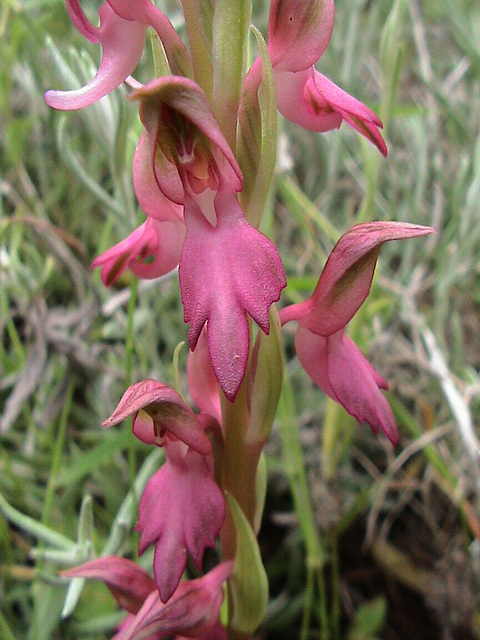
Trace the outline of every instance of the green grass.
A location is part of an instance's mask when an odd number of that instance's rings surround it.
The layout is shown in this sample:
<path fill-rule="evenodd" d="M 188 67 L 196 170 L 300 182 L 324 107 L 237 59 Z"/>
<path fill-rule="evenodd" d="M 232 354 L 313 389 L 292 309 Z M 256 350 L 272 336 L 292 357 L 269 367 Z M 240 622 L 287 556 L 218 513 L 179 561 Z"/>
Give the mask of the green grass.
<path fill-rule="evenodd" d="M 480 410 L 480 226 L 478 218 L 480 195 L 480 47 L 478 41 L 480 13 L 473 2 L 436 3 L 337 0 L 335 33 L 318 69 L 383 116 L 389 150 L 386 161 L 345 124 L 340 130 L 317 136 L 281 121 L 282 149 L 267 230 L 279 247 L 290 282 L 281 304 L 307 298 L 337 236 L 358 220 L 394 219 L 436 226 L 437 236 L 383 247 L 372 294 L 350 332 L 391 385 L 390 396 L 402 438 L 396 450 L 357 425 L 313 387 L 295 359 L 289 327 L 284 332 L 290 381 L 267 452 L 269 491 L 261 544 L 273 594 L 264 628 L 267 638 L 381 638 L 480 637 L 475 581 L 478 564 L 479 510 L 479 465 L 464 429 L 478 422 Z M 106 431 L 99 427 L 130 381 L 152 376 L 174 385 L 173 351 L 186 337 L 175 274 L 151 286 L 124 275 L 114 290 L 107 290 L 89 266 L 93 258 L 135 228 L 138 215 L 129 171 L 140 129 L 135 106 L 125 101 L 123 89 L 103 102 L 78 113 L 57 114 L 46 107 L 42 92 L 89 77 L 100 53 L 73 29 L 62 1 L 8 0 L 0 6 L 0 401 L 3 406 L 0 439 L 0 492 L 12 511 L 0 506 L 0 637 L 6 640 L 107 639 L 118 619 L 113 601 L 103 587 L 88 585 L 71 617 L 60 621 L 66 587 L 55 584 L 55 570 L 108 548 L 135 558 L 134 502 L 124 503 L 138 469 L 152 464 L 148 449 L 130 437 L 130 425 Z M 303 458 L 288 459 L 293 443 L 282 452 L 286 426 L 296 422 Z M 266 3 L 257 3 L 257 25 L 265 34 Z M 179 354 L 180 386 L 184 390 L 185 347 Z M 137 76 L 147 79 L 152 62 L 144 59 Z M 128 512 L 125 532 L 117 514 Z M 296 414 L 287 398 L 293 392 Z"/>

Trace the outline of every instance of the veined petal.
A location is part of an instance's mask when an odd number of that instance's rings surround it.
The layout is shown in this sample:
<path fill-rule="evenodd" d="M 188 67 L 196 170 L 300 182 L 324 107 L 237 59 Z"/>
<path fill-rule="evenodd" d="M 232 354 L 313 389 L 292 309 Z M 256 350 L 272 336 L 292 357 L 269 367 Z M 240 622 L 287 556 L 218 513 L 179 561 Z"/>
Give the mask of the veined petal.
<path fill-rule="evenodd" d="M 334 0 L 271 0 L 268 28 L 268 48 L 273 65 L 279 71 L 300 71 L 311 67 L 321 56 L 325 50 L 330 40 L 334 23 Z"/>
<path fill-rule="evenodd" d="M 384 242 L 395 240 L 406 239 L 433 233 L 433 228 L 420 225 L 399 222 L 379 221 L 354 226 L 340 238 L 331 253 L 323 270 L 316 288 L 310 299 L 298 306 L 299 312 L 297 318 L 301 324 L 313 332 L 325 336 L 336 333 L 348 323 L 362 305 L 369 293 L 379 252 Z M 289 319 L 294 319 L 294 314 L 289 311 Z"/>
<path fill-rule="evenodd" d="M 108 556 L 99 558 L 62 572 L 61 576 L 83 578 L 89 580 L 102 580 L 110 590 L 121 607 L 132 614 L 136 614 L 142 606 L 145 600 L 151 592 L 156 590 L 155 581 L 146 571 L 130 560 L 115 556 Z"/>
<path fill-rule="evenodd" d="M 222 493 L 213 478 L 211 470 L 205 457 L 190 448 L 185 455 L 181 443 L 169 441 L 166 445 L 167 460 L 159 471 L 155 473 L 146 486 L 139 505 L 139 519 L 136 527 L 141 533 L 138 552 L 143 553 L 152 543 L 156 543 L 154 559 L 154 574 L 162 602 L 167 602 L 177 587 L 185 567 L 188 551 L 198 569 L 201 569 L 203 555 L 206 547 L 213 547 L 225 516 L 225 503 Z"/>
<path fill-rule="evenodd" d="M 210 442 L 194 413 L 177 393 L 171 388 L 156 380 L 148 379 L 130 386 L 123 395 L 115 410 L 108 419 L 103 422 L 102 426 L 109 427 L 119 423 L 128 417 L 133 416 L 134 420 L 134 434 L 147 444 L 164 444 L 164 435 L 168 432 L 202 455 L 208 455 L 211 451 Z M 151 433 L 147 428 L 148 423 L 142 415 L 136 416 L 142 411 L 148 415 L 152 421 Z"/>
<path fill-rule="evenodd" d="M 81 11 L 77 1 L 69 3 L 70 14 L 76 25 L 86 37 L 95 42 L 94 37 L 102 46 L 102 59 L 96 75 L 85 87 L 70 91 L 47 91 L 45 98 L 46 103 L 51 107 L 62 110 L 75 110 L 91 105 L 121 85 L 128 76 L 133 72 L 141 57 L 145 44 L 146 26 L 140 23 L 124 19 L 118 16 L 108 3 L 104 3 L 99 9 L 100 25 L 98 29 L 89 24 Z"/>
<path fill-rule="evenodd" d="M 269 330 L 269 311 L 271 304 L 279 300 L 281 292 L 286 283 L 284 271 L 277 249 L 268 238 L 248 224 L 232 189 L 222 184 L 215 199 L 217 224 L 214 228 L 208 221 L 195 201 L 190 197 L 186 200 L 185 213 L 187 233 L 179 269 L 181 293 L 185 322 L 190 322 L 189 341 L 193 351 L 204 325 L 208 320 L 208 341 L 210 356 L 215 374 L 225 394 L 231 401 L 235 398 L 243 378 L 248 360 L 249 336 L 247 314 L 253 318 L 266 334 Z"/>

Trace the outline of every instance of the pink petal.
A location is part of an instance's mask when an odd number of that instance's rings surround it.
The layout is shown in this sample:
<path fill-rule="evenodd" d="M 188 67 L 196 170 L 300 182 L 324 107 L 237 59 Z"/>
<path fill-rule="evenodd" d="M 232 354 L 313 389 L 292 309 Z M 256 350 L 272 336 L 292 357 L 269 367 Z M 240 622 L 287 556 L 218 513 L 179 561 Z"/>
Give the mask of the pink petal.
<path fill-rule="evenodd" d="M 204 551 L 208 547 L 213 547 L 225 516 L 225 505 L 222 493 L 213 479 L 210 468 L 205 457 L 191 449 L 183 456 L 183 449 L 175 442 L 166 444 L 167 460 L 149 481 L 142 496 L 139 507 L 139 520 L 136 528 L 141 532 L 138 552 L 143 553 L 148 546 L 155 542 L 154 572 L 161 599 L 165 603 L 177 587 L 185 567 L 187 550 L 200 570 Z"/>
<path fill-rule="evenodd" d="M 271 0 L 268 28 L 268 48 L 273 66 L 278 71 L 299 71 L 309 68 L 320 58 L 329 43 L 334 23 L 334 0 Z"/>
<path fill-rule="evenodd" d="M 305 87 L 304 98 L 307 104 L 314 113 L 320 113 L 325 109 L 331 109 L 337 113 L 356 130 L 363 135 L 379 149 L 383 156 L 387 156 L 387 149 L 384 141 L 378 130 L 383 126 L 381 121 L 376 114 L 362 103 L 343 90 L 326 77 L 315 70 Z"/>
<path fill-rule="evenodd" d="M 115 410 L 108 419 L 101 424 L 105 427 L 110 427 L 121 422 L 128 417 L 134 416 L 134 434 L 140 439 L 148 444 L 156 444 L 163 445 L 165 432 L 168 432 L 202 455 L 208 455 L 211 451 L 210 442 L 196 416 L 175 391 L 162 383 L 152 379 L 148 379 L 130 386 L 125 392 Z M 148 423 L 140 413 L 141 409 L 151 417 L 153 428 L 149 436 L 146 431 Z"/>
<path fill-rule="evenodd" d="M 89 22 L 84 13 L 78 0 L 66 0 L 67 9 L 73 23 L 77 29 L 86 39 L 95 44 L 99 44 L 100 42 L 99 37 L 100 29 Z M 100 8 L 99 13 L 100 15 Z"/>
<path fill-rule="evenodd" d="M 297 330 L 296 343 L 297 355 L 305 371 L 326 394 L 338 402 L 360 423 L 367 422 L 376 435 L 380 428 L 395 446 L 398 441 L 398 436 L 393 415 L 387 400 L 379 390 L 379 386 L 386 387 L 386 381 L 377 373 L 354 343 L 341 331 L 326 338 L 312 333 L 300 325 Z"/>
<path fill-rule="evenodd" d="M 108 0 L 109 4 L 118 15 L 126 20 L 135 21 L 152 27 L 156 32 L 162 42 L 172 73 L 176 75 L 186 75 L 189 70 L 184 66 L 190 66 L 190 61 L 188 53 L 185 46 L 169 19 L 148 0 Z"/>
<path fill-rule="evenodd" d="M 96 258 L 92 263 L 92 268 L 102 267 L 102 281 L 107 286 L 112 285 L 128 267 L 138 278 L 151 279 L 164 275 L 173 269 L 178 265 L 182 249 L 186 231 L 183 221 L 174 218 L 170 221 L 162 221 L 152 218 L 148 218 L 144 223 L 125 239 Z"/>
<path fill-rule="evenodd" d="M 222 584 L 230 577 L 233 567 L 233 562 L 229 561 L 221 564 L 201 578 L 180 583 L 171 600 L 167 604 L 162 603 L 157 593 L 151 594 L 127 631 L 120 640 L 142 640 L 147 634 L 158 633 L 160 638 L 182 635 L 191 638 L 200 638 L 212 640 L 216 637 L 208 634 L 213 629 L 220 629 L 218 622 L 218 616 L 223 597 Z M 216 640 L 221 640 L 226 637 L 222 631 Z"/>
<path fill-rule="evenodd" d="M 433 233 L 434 229 L 419 225 L 386 221 L 356 225 L 341 237 L 332 251 L 323 270 L 316 288 L 311 298 L 287 312 L 290 320 L 295 317 L 309 330 L 324 336 L 336 333 L 348 323 L 362 305 L 369 293 L 380 248 L 385 241 L 406 239 Z"/>
<path fill-rule="evenodd" d="M 62 572 L 61 575 L 65 577 L 77 577 L 89 580 L 102 580 L 110 590 L 121 607 L 132 614 L 137 613 L 150 593 L 156 589 L 155 582 L 147 572 L 130 560 L 121 557 L 111 556 L 98 558 L 71 569 Z"/>
<path fill-rule="evenodd" d="M 178 152 L 178 141 L 183 142 L 185 149 L 195 143 L 200 148 L 199 141 L 192 138 L 192 131 L 203 137 L 204 152 L 214 157 L 224 180 L 228 181 L 234 190 L 238 191 L 242 189 L 242 175 L 237 162 L 214 117 L 208 100 L 201 88 L 193 81 L 187 78 L 172 76 L 156 78 L 131 94 L 129 98 L 141 100 L 140 117 L 149 134 L 150 149 L 157 153 L 158 143 L 164 155 L 169 158 Z M 157 173 L 157 179 L 163 192 L 168 196 L 161 182 L 163 178 Z M 176 131 L 172 132 L 172 127 L 176 127 Z M 176 165 L 181 168 L 179 160 Z M 176 137 L 175 144 L 172 136 Z"/>
<path fill-rule="evenodd" d="M 136 197 L 142 209 L 147 216 L 154 218 L 160 221 L 168 221 L 183 220 L 183 206 L 167 198 L 159 187 L 153 168 L 153 161 L 148 136 L 144 130 L 141 136 L 134 155 L 132 166 L 132 175 Z M 183 187 L 178 177 L 181 193 L 181 198 L 183 201 Z M 177 170 L 175 175 L 179 176 Z"/>
<path fill-rule="evenodd" d="M 221 423 L 221 403 L 218 383 L 211 362 L 208 349 L 207 332 L 207 328 L 204 327 L 196 344 L 195 351 L 190 351 L 188 356 L 187 365 L 187 371 L 188 381 L 191 397 L 201 412 L 214 417 Z"/>
<path fill-rule="evenodd" d="M 102 59 L 97 74 L 85 87 L 71 91 L 47 91 L 44 98 L 49 106 L 61 110 L 75 110 L 91 105 L 121 85 L 128 76 L 133 72 L 141 57 L 145 43 L 146 25 L 120 18 L 106 2 L 99 8 L 100 26 L 97 30 L 87 22 L 77 2 L 70 2 L 69 9 L 74 22 L 84 35 L 90 39 L 96 38 L 102 44 Z"/>
<path fill-rule="evenodd" d="M 312 76 L 314 71 L 313 67 L 305 70 L 294 73 L 287 71 L 274 71 L 276 90 L 277 107 L 281 114 L 288 120 L 304 128 L 317 132 L 324 132 L 340 127 L 342 120 L 342 116 L 326 105 L 314 111 L 311 106 L 306 104 L 305 97 L 305 87 L 308 81 Z"/>
<path fill-rule="evenodd" d="M 185 215 L 187 234 L 180 262 L 179 272 L 181 293 L 185 322 L 190 322 L 189 340 L 191 349 L 194 350 L 202 328 L 208 320 L 208 341 L 210 356 L 215 374 L 227 398 L 233 402 L 243 379 L 247 363 L 249 347 L 248 313 L 267 334 L 269 330 L 269 311 L 271 304 L 279 300 L 281 292 L 286 283 L 283 268 L 277 249 L 268 238 L 248 224 L 232 189 L 228 186 L 221 186 L 214 203 L 217 220 L 215 228 L 206 219 L 197 203 L 190 197 L 186 200 Z"/>

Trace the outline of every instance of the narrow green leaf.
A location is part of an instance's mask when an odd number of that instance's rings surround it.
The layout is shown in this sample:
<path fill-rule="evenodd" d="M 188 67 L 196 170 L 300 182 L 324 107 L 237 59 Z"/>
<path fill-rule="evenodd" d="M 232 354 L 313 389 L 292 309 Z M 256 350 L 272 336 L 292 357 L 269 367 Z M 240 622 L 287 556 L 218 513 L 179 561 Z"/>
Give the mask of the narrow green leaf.
<path fill-rule="evenodd" d="M 262 621 L 266 611 L 268 600 L 268 579 L 262 562 L 257 540 L 249 523 L 233 496 L 227 493 L 226 497 L 234 521 L 236 532 L 236 552 L 233 572 L 229 582 L 229 595 L 231 599 L 231 608 L 230 627 L 242 633 L 253 633 Z"/>

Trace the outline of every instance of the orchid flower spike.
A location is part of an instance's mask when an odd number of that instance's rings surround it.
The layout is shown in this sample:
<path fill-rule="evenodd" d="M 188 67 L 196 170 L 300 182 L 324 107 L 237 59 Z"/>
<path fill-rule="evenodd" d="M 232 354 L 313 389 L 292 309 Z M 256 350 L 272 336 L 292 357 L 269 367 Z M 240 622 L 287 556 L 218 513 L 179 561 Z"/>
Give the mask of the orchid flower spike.
<path fill-rule="evenodd" d="M 251 316 L 265 333 L 269 332 L 269 309 L 279 298 L 286 281 L 280 255 L 271 241 L 248 223 L 235 195 L 242 189 L 242 175 L 237 162 L 213 115 L 207 97 L 197 84 L 187 78 L 165 77 L 156 79 L 131 94 L 131 98 L 141 100 L 140 114 L 145 130 L 135 164 L 150 163 L 159 189 L 170 200 L 184 205 L 186 236 L 179 267 L 180 286 L 185 322 L 190 323 L 189 340 L 191 350 L 195 350 L 202 328 L 208 323 L 208 348 L 215 375 L 226 397 L 232 402 L 235 398 L 246 371 L 249 349 L 249 328 L 247 316 Z"/>
<path fill-rule="evenodd" d="M 315 69 L 314 65 L 323 54 L 330 40 L 334 22 L 334 0 L 271 0 L 268 30 L 268 49 L 271 57 L 276 86 L 277 107 L 285 118 L 307 129 L 318 132 L 323 132 L 339 127 L 343 119 L 376 146 L 385 157 L 387 153 L 385 142 L 378 130 L 382 127 L 382 122 L 370 109 L 344 91 Z M 260 67 L 257 63 L 252 73 L 259 73 Z"/>
<path fill-rule="evenodd" d="M 155 544 L 154 567 L 155 580 L 162 602 L 167 602 L 177 587 L 185 569 L 188 551 L 196 567 L 200 570 L 205 549 L 214 546 L 225 517 L 225 503 L 223 495 L 214 479 L 214 469 L 210 441 L 202 425 L 202 415 L 197 417 L 174 390 L 156 380 L 146 380 L 129 387 L 111 416 L 102 425 L 109 426 L 116 424 L 129 416 L 133 416 L 133 432 L 143 442 L 165 447 L 166 457 L 165 463 L 149 480 L 140 500 L 137 528 L 140 532 L 139 551 L 141 555 L 151 544 Z"/>
<path fill-rule="evenodd" d="M 45 95 L 46 103 L 51 107 L 62 110 L 77 110 L 93 104 L 120 86 L 134 70 L 139 62 L 145 45 L 147 27 L 152 26 L 157 32 L 163 44 L 173 71 L 179 73 L 189 71 L 188 55 L 182 42 L 169 20 L 148 0 L 109 0 L 103 3 L 98 10 L 100 24 L 97 28 L 89 22 L 81 8 L 79 0 L 66 0 L 68 11 L 74 24 L 84 37 L 91 42 L 102 46 L 102 59 L 96 75 L 88 84 L 81 88 L 70 91 L 47 91 Z M 176 61 L 183 61 L 179 67 Z"/>
<path fill-rule="evenodd" d="M 421 236 L 435 232 L 432 228 L 413 224 L 394 222 L 374 222 L 356 225 L 340 238 L 327 261 L 314 292 L 307 301 L 283 308 L 279 314 L 282 324 L 292 320 L 297 320 L 296 347 L 299 360 L 308 375 L 327 395 L 341 404 L 359 423 L 367 422 L 376 435 L 380 428 L 394 445 L 398 442 L 398 435 L 391 409 L 386 399 L 379 389 L 388 389 L 388 384 L 368 362 L 357 346 L 345 333 L 345 327 L 362 305 L 369 293 L 380 248 L 387 241 Z"/>

